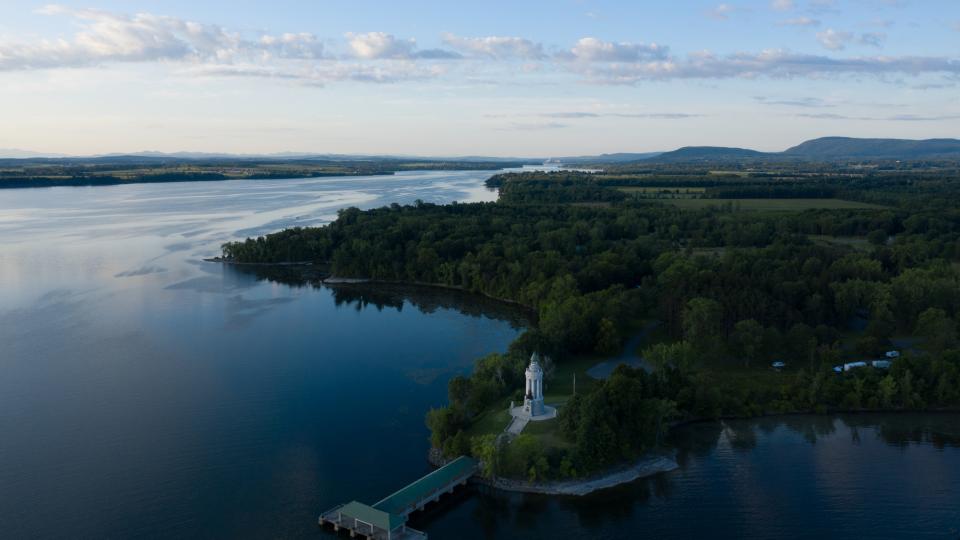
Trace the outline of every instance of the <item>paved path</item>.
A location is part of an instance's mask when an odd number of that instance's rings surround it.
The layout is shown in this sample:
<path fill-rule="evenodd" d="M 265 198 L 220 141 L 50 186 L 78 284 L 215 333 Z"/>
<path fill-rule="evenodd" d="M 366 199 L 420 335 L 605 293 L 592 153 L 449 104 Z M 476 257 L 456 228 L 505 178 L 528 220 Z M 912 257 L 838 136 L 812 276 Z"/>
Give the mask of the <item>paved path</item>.
<path fill-rule="evenodd" d="M 528 418 L 515 416 L 507 428 L 506 432 L 513 435 L 519 435 L 523 430 L 529 421 Z"/>

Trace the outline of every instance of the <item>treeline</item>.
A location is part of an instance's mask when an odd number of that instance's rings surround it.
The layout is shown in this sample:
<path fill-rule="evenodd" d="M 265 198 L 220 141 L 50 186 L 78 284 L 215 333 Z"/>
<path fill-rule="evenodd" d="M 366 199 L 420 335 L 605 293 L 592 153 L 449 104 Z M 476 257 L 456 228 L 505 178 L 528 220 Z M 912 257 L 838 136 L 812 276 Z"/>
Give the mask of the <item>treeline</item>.
<path fill-rule="evenodd" d="M 960 211 L 941 202 L 960 200 L 960 186 L 952 176 L 905 179 L 901 171 L 878 187 L 843 188 L 864 197 L 893 198 L 892 208 L 872 210 L 822 210 L 788 213 L 739 213 L 719 208 L 688 211 L 610 194 L 616 190 L 576 173 L 501 175 L 497 181 L 504 195 L 500 203 L 395 205 L 368 211 L 344 209 L 330 226 L 296 229 L 222 246 L 225 258 L 245 262 L 317 261 L 329 264 L 333 275 L 446 285 L 528 305 L 537 315 L 536 329 L 525 334 L 504 354 L 482 358 L 471 376 L 450 381 L 450 406 L 429 413 L 433 444 L 450 455 L 471 452 L 503 474 L 538 478 L 581 475 L 637 455 L 654 445 L 668 419 L 835 409 L 918 409 L 960 406 L 960 357 L 956 339 L 960 292 Z M 659 319 L 666 342 L 643 353 L 657 367 L 652 375 L 623 368 L 567 404 L 559 416 L 568 450 L 538 448 L 535 438 L 521 437 L 505 448 L 495 438 L 466 436 L 477 417 L 521 388 L 523 369 L 532 350 L 544 351 L 562 365 L 573 353 L 614 353 L 640 316 Z M 870 368 L 839 375 L 831 371 L 849 352 L 845 335 L 857 334 L 853 348 L 866 359 L 882 353 L 899 333 L 912 335 L 923 352 L 897 361 L 889 372 Z M 780 384 L 735 382 L 722 376 L 723 369 L 760 369 L 776 358 L 797 368 Z M 816 241 L 819 236 L 868 238 L 856 247 Z M 921 188 L 912 194 L 901 191 L 906 185 Z"/>
<path fill-rule="evenodd" d="M 429 160 L 424 161 L 400 160 L 391 158 L 355 160 L 336 160 L 300 158 L 251 159 L 215 157 L 207 158 L 192 158 L 145 156 L 111 156 L 96 158 L 62 158 L 6 159 L 0 160 L 0 188 L 15 188 L 73 186 L 97 186 L 138 183 L 264 179 L 309 178 L 315 177 L 389 175 L 398 171 L 417 170 L 492 170 L 523 165 L 517 162 L 461 161 Z"/>

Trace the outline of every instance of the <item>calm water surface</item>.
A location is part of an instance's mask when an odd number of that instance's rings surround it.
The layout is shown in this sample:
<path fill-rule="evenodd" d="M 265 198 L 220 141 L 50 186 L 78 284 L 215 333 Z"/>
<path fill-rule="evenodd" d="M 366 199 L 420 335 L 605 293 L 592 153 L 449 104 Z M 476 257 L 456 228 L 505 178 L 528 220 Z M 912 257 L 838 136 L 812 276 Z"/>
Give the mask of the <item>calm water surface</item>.
<path fill-rule="evenodd" d="M 291 226 L 326 223 L 344 206 L 374 207 L 394 202 L 494 199 L 482 185 L 489 172 L 431 172 L 361 178 L 150 184 L 88 188 L 0 190 L 0 537 L 281 537 L 318 535 L 315 518 L 321 509 L 352 498 L 376 500 L 427 470 L 425 411 L 446 401 L 446 380 L 469 369 L 476 357 L 506 348 L 523 325 L 522 317 L 502 307 L 448 294 L 380 290 L 374 294 L 278 285 L 201 259 L 218 253 L 221 242 Z"/>
<path fill-rule="evenodd" d="M 0 191 L 0 536 L 13 538 L 108 537 L 282 538 L 327 536 L 314 526 L 319 510 L 353 498 L 373 502 L 427 470 L 425 411 L 446 401 L 446 381 L 483 354 L 504 349 L 525 324 L 521 313 L 467 296 L 423 290 L 292 287 L 200 260 L 217 253 L 221 242 L 292 226 L 326 223 L 344 206 L 376 207 L 393 202 L 490 200 L 482 172 L 431 172 L 382 177 L 166 184 Z M 552 498 L 506 494 L 470 488 L 412 521 L 435 538 L 959 538 L 960 527 L 960 415 L 877 415 L 829 418 L 807 417 L 688 426 L 674 433 L 682 467 L 677 471 L 584 498 Z"/>

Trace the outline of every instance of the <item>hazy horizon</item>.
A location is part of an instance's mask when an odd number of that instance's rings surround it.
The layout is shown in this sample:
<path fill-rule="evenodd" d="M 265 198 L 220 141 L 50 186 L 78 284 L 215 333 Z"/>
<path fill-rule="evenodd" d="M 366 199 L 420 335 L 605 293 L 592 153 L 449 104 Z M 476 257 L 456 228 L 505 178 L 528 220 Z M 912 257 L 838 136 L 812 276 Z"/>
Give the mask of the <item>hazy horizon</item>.
<path fill-rule="evenodd" d="M 880 137 L 919 139 L 958 137 L 960 68 L 960 4 L 943 0 L 760 0 L 737 2 L 688 1 L 681 8 L 613 1 L 443 3 L 317 2 L 277 1 L 270 7 L 222 2 L 92 0 L 51 5 L 16 0 L 0 6 L 0 93 L 6 121 L 0 131 L 0 148 L 84 156 L 148 151 L 248 154 L 293 153 L 520 157 L 668 151 L 683 146 L 729 146 L 776 152 L 821 136 Z"/>

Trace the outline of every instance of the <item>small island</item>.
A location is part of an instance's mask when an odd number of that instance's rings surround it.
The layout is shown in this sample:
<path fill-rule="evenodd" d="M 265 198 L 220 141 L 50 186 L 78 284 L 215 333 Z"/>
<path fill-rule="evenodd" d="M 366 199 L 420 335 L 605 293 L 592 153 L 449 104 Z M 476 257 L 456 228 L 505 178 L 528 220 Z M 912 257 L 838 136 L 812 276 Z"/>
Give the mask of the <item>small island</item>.
<path fill-rule="evenodd" d="M 810 163 L 765 159 L 758 161 L 606 165 L 602 172 L 566 171 L 497 174 L 486 183 L 500 190 L 498 203 L 393 205 L 372 210 L 346 209 L 327 227 L 292 229 L 223 246 L 223 260 L 244 263 L 313 262 L 336 278 L 423 284 L 455 288 L 525 306 L 536 322 L 504 352 L 479 359 L 470 375 L 454 377 L 448 384 L 448 404 L 426 413 L 432 443 L 431 461 L 438 465 L 465 455 L 477 460 L 482 481 L 502 489 L 577 495 L 675 467 L 669 429 L 683 422 L 774 414 L 874 411 L 943 411 L 960 407 L 960 351 L 956 332 L 960 303 L 960 176 L 957 162 Z"/>

